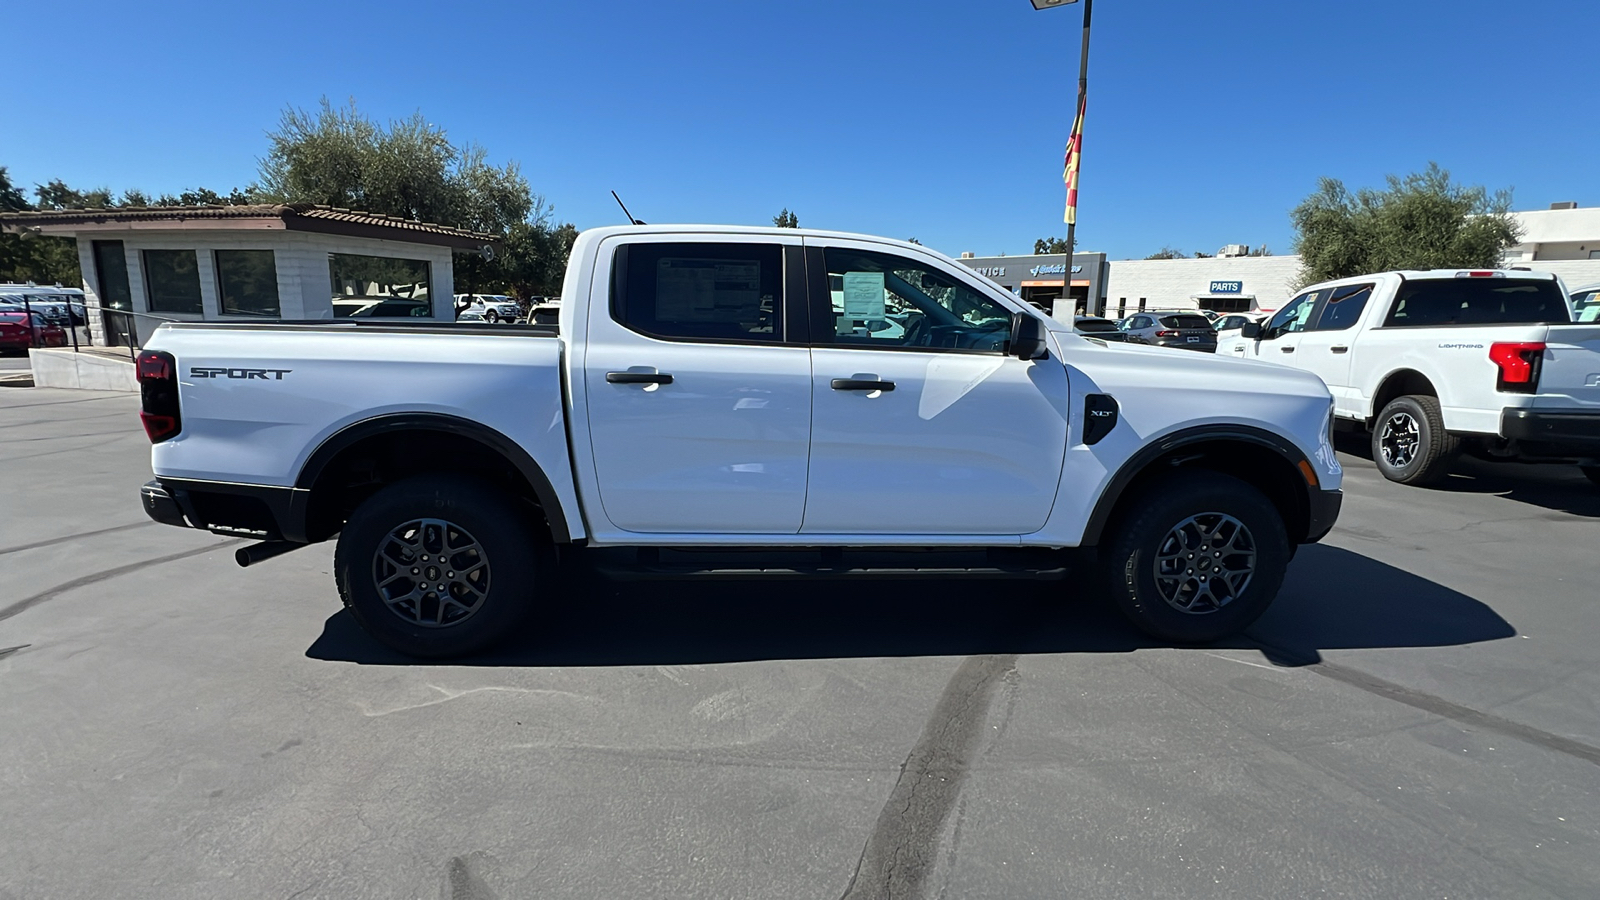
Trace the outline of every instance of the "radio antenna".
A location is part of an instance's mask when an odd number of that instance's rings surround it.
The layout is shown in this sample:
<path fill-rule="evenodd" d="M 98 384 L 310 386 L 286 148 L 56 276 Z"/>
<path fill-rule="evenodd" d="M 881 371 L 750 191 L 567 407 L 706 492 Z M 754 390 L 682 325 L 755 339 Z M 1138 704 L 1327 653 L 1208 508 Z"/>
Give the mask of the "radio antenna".
<path fill-rule="evenodd" d="M 613 189 L 610 193 L 619 205 L 630 223 L 634 225 L 645 225 L 646 223 L 633 217 L 623 202 Z"/>

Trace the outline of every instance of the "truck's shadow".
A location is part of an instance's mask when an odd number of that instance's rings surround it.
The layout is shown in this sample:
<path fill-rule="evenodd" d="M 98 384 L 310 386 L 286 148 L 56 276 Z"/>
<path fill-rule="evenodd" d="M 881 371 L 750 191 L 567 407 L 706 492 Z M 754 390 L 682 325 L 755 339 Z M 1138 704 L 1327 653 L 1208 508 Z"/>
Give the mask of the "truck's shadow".
<path fill-rule="evenodd" d="M 867 581 L 845 582 L 614 582 L 586 576 L 572 580 L 570 595 L 537 616 L 528 632 L 493 651 L 450 665 L 543 667 L 704 664 L 759 660 L 856 657 L 1129 652 L 1156 646 L 1096 599 L 1073 596 L 1068 583 Z M 1273 608 L 1247 634 L 1223 646 L 1264 647 L 1269 659 L 1288 666 L 1316 662 L 1325 649 L 1455 645 L 1511 637 L 1516 631 L 1489 607 L 1470 597 L 1350 551 L 1320 545 L 1303 547 Z M 310 658 L 378 665 L 423 665 L 377 644 L 343 611 L 327 619 L 323 633 L 306 651 Z"/>
<path fill-rule="evenodd" d="M 1456 493 L 1494 494 L 1520 503 L 1569 514 L 1600 519 L 1600 488 L 1588 480 L 1576 466 L 1559 464 L 1529 464 L 1481 460 L 1463 456 L 1452 467 L 1450 476 L 1438 485 L 1421 489 L 1385 483 L 1393 491 L 1438 491 Z M 1341 432 L 1335 435 L 1335 446 L 1343 454 L 1358 458 L 1359 462 L 1345 461 L 1347 465 L 1370 465 L 1371 455 L 1370 443 L 1366 435 Z"/>

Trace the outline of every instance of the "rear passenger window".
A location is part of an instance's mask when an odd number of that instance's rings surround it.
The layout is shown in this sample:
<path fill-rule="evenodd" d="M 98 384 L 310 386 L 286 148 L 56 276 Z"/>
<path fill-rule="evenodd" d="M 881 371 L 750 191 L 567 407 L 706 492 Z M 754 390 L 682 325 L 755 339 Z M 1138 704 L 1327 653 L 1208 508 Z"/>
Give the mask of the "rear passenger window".
<path fill-rule="evenodd" d="M 1360 317 L 1374 290 L 1374 285 L 1364 284 L 1341 287 L 1334 289 L 1318 321 L 1313 330 L 1343 330 L 1353 326 Z"/>
<path fill-rule="evenodd" d="M 1392 327 L 1504 324 L 1551 324 L 1570 323 L 1573 317 L 1554 279 L 1518 280 L 1502 277 L 1459 277 L 1455 278 L 1409 280 L 1403 283 L 1385 325 Z"/>
<path fill-rule="evenodd" d="M 782 248 L 776 244 L 698 243 L 638 243 L 625 245 L 618 250 L 613 271 L 612 316 L 627 328 L 652 336 L 683 340 L 775 342 L 781 340 Z"/>

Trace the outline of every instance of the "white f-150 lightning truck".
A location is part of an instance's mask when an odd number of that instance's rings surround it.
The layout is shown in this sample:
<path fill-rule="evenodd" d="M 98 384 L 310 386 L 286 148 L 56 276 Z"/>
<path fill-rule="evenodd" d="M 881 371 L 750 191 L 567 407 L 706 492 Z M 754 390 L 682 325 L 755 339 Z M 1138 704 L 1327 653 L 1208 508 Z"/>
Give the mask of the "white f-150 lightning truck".
<path fill-rule="evenodd" d="M 1600 324 L 1576 322 L 1565 291 L 1553 274 L 1518 270 L 1432 270 L 1377 273 L 1310 286 L 1287 303 L 1265 324 L 1252 323 L 1220 340 L 1217 355 L 1275 362 L 1314 373 L 1324 380 L 1334 397 L 1337 417 L 1370 429 L 1373 457 L 1382 475 L 1400 483 L 1427 484 L 1443 479 L 1457 454 L 1467 451 L 1486 458 L 1577 463 L 1590 479 L 1600 484 Z"/>
<path fill-rule="evenodd" d="M 446 657 L 487 647 L 536 608 L 565 602 L 551 567 L 560 554 L 599 557 L 647 576 L 734 574 L 1059 576 L 1068 557 L 1087 562 L 1069 576 L 1108 589 L 1135 625 L 1168 641 L 1207 641 L 1241 630 L 1275 597 L 1296 545 L 1320 540 L 1340 509 L 1341 470 L 1329 442 L 1332 398 L 1315 375 L 1082 337 L 946 257 L 907 242 L 809 230 L 703 226 L 620 226 L 583 232 L 571 252 L 557 328 L 360 322 L 163 324 L 139 356 L 138 371 L 156 478 L 141 490 L 146 512 L 160 522 L 261 539 L 237 554 L 241 565 L 337 536 L 335 580 L 346 607 L 375 638 L 409 655 Z"/>

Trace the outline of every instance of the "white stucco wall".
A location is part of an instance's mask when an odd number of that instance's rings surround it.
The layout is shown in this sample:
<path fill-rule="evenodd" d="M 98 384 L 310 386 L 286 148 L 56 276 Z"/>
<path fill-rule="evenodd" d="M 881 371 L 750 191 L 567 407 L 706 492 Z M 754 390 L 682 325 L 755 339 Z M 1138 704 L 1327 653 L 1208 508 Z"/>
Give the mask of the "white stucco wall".
<path fill-rule="evenodd" d="M 1163 260 L 1114 260 L 1110 262 L 1106 296 L 1107 316 L 1116 316 L 1120 304 L 1125 303 L 1127 312 L 1138 310 L 1140 298 L 1144 298 L 1147 309 L 1178 309 L 1199 308 L 1194 295 L 1208 295 L 1211 281 L 1240 281 L 1242 295 L 1254 297 L 1255 309 L 1275 309 L 1292 296 L 1292 287 L 1298 278 L 1301 261 L 1298 255 L 1284 256 Z"/>
<path fill-rule="evenodd" d="M 161 321 L 148 315 L 182 321 L 213 320 L 236 321 L 263 321 L 258 317 L 226 316 L 221 313 L 213 250 L 272 250 L 277 277 L 281 319 L 333 319 L 329 256 L 339 253 L 426 260 L 430 265 L 431 293 L 434 321 L 453 321 L 453 265 L 451 248 L 406 242 L 275 230 L 139 231 L 80 234 L 77 241 L 88 304 L 98 309 L 100 301 L 91 240 L 119 240 L 123 242 L 134 312 L 146 315 L 135 316 L 142 341 Z M 196 250 L 203 314 L 197 315 L 162 311 L 151 313 L 142 269 L 142 250 Z M 91 331 L 96 345 L 106 343 L 101 316 L 91 316 Z"/>

